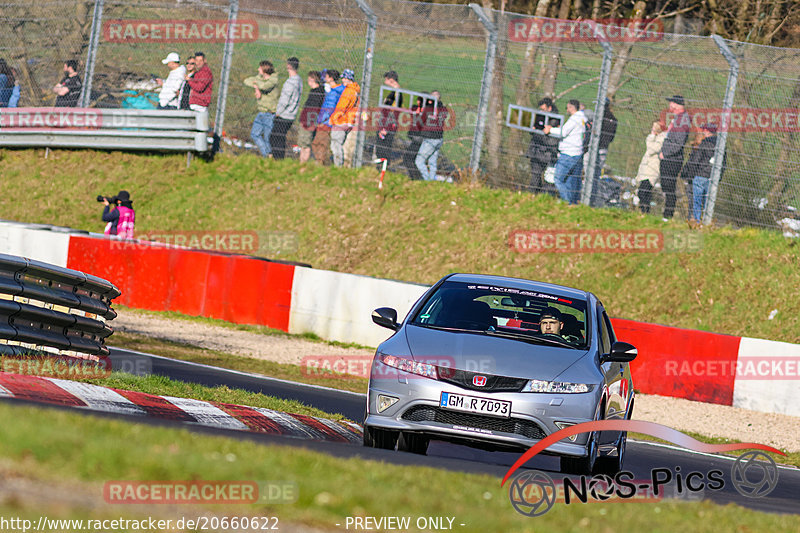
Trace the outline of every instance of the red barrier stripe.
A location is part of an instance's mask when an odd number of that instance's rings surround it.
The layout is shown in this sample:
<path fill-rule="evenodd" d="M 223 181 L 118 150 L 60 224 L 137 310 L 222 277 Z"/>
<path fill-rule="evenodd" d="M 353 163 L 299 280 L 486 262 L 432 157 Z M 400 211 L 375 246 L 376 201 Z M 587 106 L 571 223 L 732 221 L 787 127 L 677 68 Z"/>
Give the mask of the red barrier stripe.
<path fill-rule="evenodd" d="M 0 385 L 12 393 L 15 398 L 40 402 L 62 405 L 81 407 L 87 407 L 86 403 L 76 396 L 66 391 L 47 379 L 36 376 L 29 376 L 0 372 Z"/>
<path fill-rule="evenodd" d="M 646 394 L 656 394 L 732 406 L 735 375 L 734 371 L 738 355 L 740 337 L 671 327 L 622 319 L 612 319 L 612 324 L 618 339 L 635 345 L 640 355 L 630 364 L 635 388 Z"/>
<path fill-rule="evenodd" d="M 221 319 L 236 323 L 259 324 L 288 332 L 294 266 L 266 261 L 246 256 L 237 256 L 133 243 L 93 237 L 70 236 L 67 266 L 105 278 L 115 284 L 123 293 L 115 302 L 128 306 L 159 311 L 166 310 Z"/>
<path fill-rule="evenodd" d="M 347 438 L 327 426 L 323 423 L 310 416 L 298 414 L 289 413 L 292 417 L 296 419 L 320 434 L 326 440 L 338 442 L 349 442 Z"/>
<path fill-rule="evenodd" d="M 209 402 L 234 417 L 241 422 L 248 426 L 250 430 L 254 431 L 280 435 L 293 434 L 280 424 L 254 409 L 246 406 L 213 402 Z"/>
<path fill-rule="evenodd" d="M 197 422 L 196 419 L 172 403 L 161 397 L 140 392 L 112 389 L 146 411 L 148 415 L 158 418 L 170 420 L 192 422 Z"/>

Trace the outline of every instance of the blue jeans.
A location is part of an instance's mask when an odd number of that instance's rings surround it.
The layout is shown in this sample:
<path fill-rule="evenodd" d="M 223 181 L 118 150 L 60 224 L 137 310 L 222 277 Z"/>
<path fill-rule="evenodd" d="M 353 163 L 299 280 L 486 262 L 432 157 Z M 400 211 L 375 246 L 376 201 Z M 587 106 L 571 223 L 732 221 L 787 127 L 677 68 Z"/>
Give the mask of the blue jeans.
<path fill-rule="evenodd" d="M 423 179 L 427 181 L 436 180 L 438 154 L 443 143 L 443 139 L 424 139 L 421 144 L 415 159 L 415 163 L 421 174 Z"/>
<path fill-rule="evenodd" d="M 265 157 L 272 153 L 271 147 L 269 139 L 273 126 L 275 114 L 266 112 L 259 112 L 254 120 L 251 130 L 251 137 L 257 146 L 262 157 Z"/>
<path fill-rule="evenodd" d="M 571 204 L 576 204 L 579 202 L 581 186 L 582 161 L 583 155 L 571 156 L 562 153 L 559 156 L 555 166 L 555 184 L 561 198 Z"/>
<path fill-rule="evenodd" d="M 695 221 L 702 221 L 706 198 L 708 193 L 710 181 L 709 178 L 699 176 L 695 176 L 693 182 L 693 216 Z"/>

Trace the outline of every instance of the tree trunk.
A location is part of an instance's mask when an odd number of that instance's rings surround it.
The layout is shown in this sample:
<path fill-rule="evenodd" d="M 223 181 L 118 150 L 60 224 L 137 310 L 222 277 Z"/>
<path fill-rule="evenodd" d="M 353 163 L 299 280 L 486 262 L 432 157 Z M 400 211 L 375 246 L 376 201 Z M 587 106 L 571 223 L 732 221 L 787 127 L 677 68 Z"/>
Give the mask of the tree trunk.
<path fill-rule="evenodd" d="M 608 98 L 612 100 L 619 86 L 628 60 L 634 44 L 632 41 L 623 46 L 615 55 L 614 63 L 609 76 Z M 634 4 L 634 8 L 631 15 L 631 19 L 638 20 L 643 19 L 646 6 L 645 1 L 640 0 Z"/>
<path fill-rule="evenodd" d="M 491 84 L 489 104 L 487 112 L 486 133 L 486 152 L 488 159 L 489 183 L 495 186 L 500 184 L 501 177 L 499 172 L 502 140 L 503 118 L 503 101 L 507 46 L 507 38 L 498 38 L 494 74 Z M 483 7 L 488 17 L 493 20 L 500 33 L 507 27 L 507 18 L 502 10 L 495 17 L 492 9 L 490 0 L 483 0 Z"/>
<path fill-rule="evenodd" d="M 553 47 L 547 50 L 547 60 L 542 87 L 542 92 L 544 96 L 553 98 L 555 95 L 555 88 L 560 57 L 560 48 Z M 563 20 L 569 18 L 570 0 L 561 0 L 557 18 Z"/>
<path fill-rule="evenodd" d="M 534 103 L 530 100 L 533 84 L 533 76 L 536 66 L 536 59 L 538 55 L 539 42 L 529 42 L 526 46 L 524 59 L 521 66 L 520 81 L 515 94 L 515 101 L 516 105 L 526 106 Z M 534 15 L 536 17 L 545 17 L 550 6 L 550 0 L 539 0 Z"/>

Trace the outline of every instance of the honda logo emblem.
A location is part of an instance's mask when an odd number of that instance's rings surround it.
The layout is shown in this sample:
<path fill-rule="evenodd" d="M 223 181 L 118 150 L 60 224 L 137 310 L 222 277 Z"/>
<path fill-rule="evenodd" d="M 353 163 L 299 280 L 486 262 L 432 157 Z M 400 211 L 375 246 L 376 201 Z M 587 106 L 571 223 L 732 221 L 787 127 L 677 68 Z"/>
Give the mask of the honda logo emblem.
<path fill-rule="evenodd" d="M 474 376 L 472 381 L 473 385 L 481 387 L 485 386 L 486 382 L 486 377 L 481 375 L 477 375 L 475 376 Z"/>

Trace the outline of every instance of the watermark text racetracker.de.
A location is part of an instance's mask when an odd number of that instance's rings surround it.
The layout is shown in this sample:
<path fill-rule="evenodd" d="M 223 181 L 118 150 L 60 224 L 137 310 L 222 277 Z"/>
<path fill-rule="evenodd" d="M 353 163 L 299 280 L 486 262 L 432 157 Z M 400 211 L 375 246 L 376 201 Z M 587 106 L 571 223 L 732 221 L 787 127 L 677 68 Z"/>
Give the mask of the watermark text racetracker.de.
<path fill-rule="evenodd" d="M 508 40 L 515 42 L 580 42 L 595 43 L 599 41 L 628 43 L 633 42 L 653 42 L 660 41 L 663 37 L 664 26 L 660 19 L 623 19 L 615 18 L 576 20 L 533 18 L 516 18 L 508 22 Z"/>
<path fill-rule="evenodd" d="M 738 380 L 800 380 L 800 357 L 747 356 L 739 358 L 735 361 L 726 361 L 709 359 L 681 360 L 671 360 L 667 358 L 664 362 L 664 375 L 668 377 L 734 377 Z"/>
<path fill-rule="evenodd" d="M 406 358 L 383 354 L 378 355 L 379 364 L 373 365 L 374 356 L 353 354 L 354 355 L 309 355 L 302 358 L 300 365 L 302 375 L 307 378 L 326 379 L 333 378 L 346 379 L 354 377 L 370 378 L 374 381 L 384 379 L 395 382 L 401 377 L 407 379 L 427 379 L 435 373 L 440 378 L 454 376 L 456 360 L 451 356 Z M 460 361 L 461 371 L 490 374 L 496 369 L 496 358 L 489 356 L 466 358 Z"/>
<path fill-rule="evenodd" d="M 292 231 L 264 231 L 246 230 L 240 231 L 218 230 L 151 230 L 138 232 L 135 240 L 114 239 L 110 246 L 111 250 L 143 250 L 151 248 L 162 248 L 166 246 L 253 255 L 276 255 L 296 252 L 298 245 L 298 234 Z"/>
<path fill-rule="evenodd" d="M 661 123 L 671 126 L 672 130 L 684 132 L 700 132 L 705 125 L 712 124 L 717 132 L 751 133 L 772 132 L 800 132 L 800 109 L 796 108 L 702 108 L 688 107 L 685 114 L 676 115 L 665 109 L 661 113 Z"/>
<path fill-rule="evenodd" d="M 296 30 L 294 23 L 269 22 L 260 26 L 258 22 L 252 19 L 240 19 L 230 22 L 226 19 L 116 19 L 104 21 L 102 34 L 104 42 L 117 43 L 143 42 L 148 43 L 222 43 L 228 41 L 236 43 L 254 42 L 260 38 L 270 40 L 286 40 L 295 38 Z"/>
<path fill-rule="evenodd" d="M 103 491 L 104 500 L 110 504 L 250 504 L 267 503 L 271 504 L 296 502 L 298 497 L 298 484 L 290 481 L 271 481 L 201 480 L 185 481 L 181 480 L 169 481 L 120 481 L 106 481 Z"/>
<path fill-rule="evenodd" d="M 277 516 L 219 516 L 215 515 L 207 516 L 171 518 L 167 519 L 151 516 L 134 519 L 129 518 L 75 519 L 52 518 L 42 515 L 36 519 L 0 516 L 0 531 L 18 532 L 26 533 L 30 531 L 45 532 L 78 531 L 108 532 L 131 531 L 189 531 L 218 530 L 248 531 L 281 530 L 279 520 Z"/>
<path fill-rule="evenodd" d="M 587 230 L 565 229 L 540 229 L 526 230 L 519 229 L 509 232 L 508 245 L 514 251 L 520 253 L 650 253 L 673 252 L 698 252 L 702 246 L 702 233 L 679 230 L 622 230 L 604 229 Z"/>

